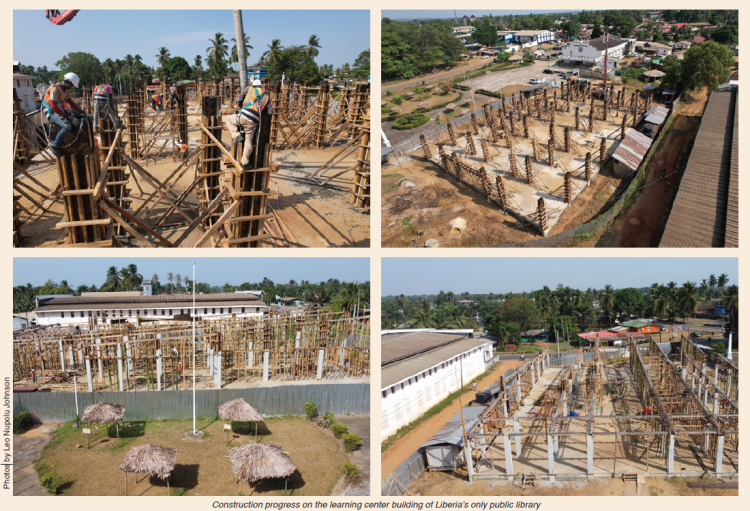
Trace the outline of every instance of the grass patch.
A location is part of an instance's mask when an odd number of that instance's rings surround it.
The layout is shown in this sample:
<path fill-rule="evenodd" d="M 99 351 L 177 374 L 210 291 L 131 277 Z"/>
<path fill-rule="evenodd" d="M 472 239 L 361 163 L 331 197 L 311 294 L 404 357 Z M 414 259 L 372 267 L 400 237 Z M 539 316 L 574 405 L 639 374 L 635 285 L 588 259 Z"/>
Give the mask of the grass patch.
<path fill-rule="evenodd" d="M 400 117 L 393 123 L 392 128 L 399 130 L 406 130 L 414 128 L 426 124 L 429 120 L 429 116 L 425 114 L 413 114 L 407 114 Z"/>
<path fill-rule="evenodd" d="M 251 435 L 247 434 L 247 423 L 238 423 L 230 435 L 229 446 L 225 442 L 223 422 L 212 419 L 200 419 L 196 425 L 207 435 L 199 442 L 186 442 L 183 434 L 192 428 L 192 420 L 146 421 L 130 421 L 132 432 L 126 427 L 124 433 L 134 433 L 122 438 L 119 448 L 114 438 L 108 438 L 104 426 L 92 425 L 90 449 L 86 449 L 85 435 L 72 424 L 66 424 L 54 432 L 52 440 L 45 446 L 35 467 L 40 479 L 44 478 L 50 490 L 63 495 L 124 496 L 124 477 L 119 467 L 128 451 L 133 447 L 149 443 L 178 449 L 175 469 L 170 479 L 170 494 L 177 496 L 203 495 L 234 496 L 240 491 L 250 494 L 247 485 L 237 486 L 227 456 L 228 450 L 254 439 L 254 424 Z M 312 496 L 329 495 L 340 476 L 342 464 L 347 461 L 340 443 L 303 417 L 278 417 L 266 419 L 258 425 L 259 442 L 280 444 L 290 454 L 298 470 L 291 477 L 289 485 L 294 496 Z M 141 477 L 136 486 L 131 474 L 128 495 L 150 495 L 163 496 L 167 494 L 166 483 L 158 479 Z M 284 492 L 284 479 L 259 482 L 251 490 L 255 496 L 281 496 Z M 110 435 L 115 435 L 112 427 Z"/>
<path fill-rule="evenodd" d="M 496 362 L 486 371 L 470 381 L 462 388 L 455 391 L 435 405 L 414 421 L 400 428 L 390 437 L 381 443 L 381 453 L 385 452 L 401 438 L 405 436 L 425 421 L 439 413 L 446 408 L 455 400 L 465 394 L 473 392 L 472 382 L 477 382 L 490 374 L 498 364 Z"/>

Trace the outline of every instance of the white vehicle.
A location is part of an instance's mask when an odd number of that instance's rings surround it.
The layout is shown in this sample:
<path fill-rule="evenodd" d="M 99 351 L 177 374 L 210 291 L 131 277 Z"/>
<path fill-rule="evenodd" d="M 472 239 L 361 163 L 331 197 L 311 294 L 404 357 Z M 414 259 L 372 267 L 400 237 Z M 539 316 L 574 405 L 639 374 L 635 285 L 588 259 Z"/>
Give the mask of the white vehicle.
<path fill-rule="evenodd" d="M 534 84 L 538 84 L 543 82 L 543 80 L 541 79 L 535 78 L 531 78 L 529 81 L 529 83 Z"/>

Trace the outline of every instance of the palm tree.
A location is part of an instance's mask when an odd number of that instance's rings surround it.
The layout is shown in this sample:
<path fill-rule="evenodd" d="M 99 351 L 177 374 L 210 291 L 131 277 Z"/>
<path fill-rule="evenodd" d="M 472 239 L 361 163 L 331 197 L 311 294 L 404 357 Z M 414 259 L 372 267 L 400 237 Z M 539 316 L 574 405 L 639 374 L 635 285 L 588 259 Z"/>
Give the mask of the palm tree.
<path fill-rule="evenodd" d="M 726 285 L 728 282 L 728 277 L 726 274 L 722 274 L 718 277 L 717 284 L 719 288 L 719 289 L 723 289 Z"/>
<path fill-rule="evenodd" d="M 725 311 L 730 312 L 730 319 L 732 327 L 732 330 L 736 330 L 736 313 L 738 309 L 738 285 L 732 285 L 727 288 L 726 293 L 724 296 L 724 301 Z"/>
<path fill-rule="evenodd" d="M 701 284 L 700 285 L 700 291 L 704 299 L 708 298 L 709 287 L 708 286 L 707 279 L 703 279 Z"/>
<path fill-rule="evenodd" d="M 119 278 L 118 270 L 116 266 L 111 266 L 107 272 L 106 282 L 110 290 L 116 291 L 120 282 L 120 276 Z"/>
<path fill-rule="evenodd" d="M 699 303 L 699 291 L 695 283 L 687 281 L 678 292 L 678 305 L 688 327 L 688 338 L 690 335 L 690 327 L 688 319 L 697 308 Z"/>
<path fill-rule="evenodd" d="M 181 280 L 181 276 L 178 272 L 178 274 L 176 274 L 175 278 L 177 285 L 178 293 L 180 292 Z"/>
<path fill-rule="evenodd" d="M 610 325 L 612 325 L 611 312 L 614 308 L 616 299 L 615 296 L 615 292 L 611 285 L 607 284 L 601 292 L 600 297 L 601 304 L 604 309 L 608 311 L 608 315 L 610 320 Z"/>
<path fill-rule="evenodd" d="M 188 286 L 189 282 L 188 276 L 184 276 L 183 281 L 186 288 L 186 289 L 190 289 L 189 288 Z"/>
<path fill-rule="evenodd" d="M 159 48 L 159 52 L 156 56 L 158 63 L 162 69 L 162 80 L 163 82 L 163 77 L 165 73 L 165 69 L 171 55 L 169 51 L 166 47 Z"/>
<path fill-rule="evenodd" d="M 433 326 L 438 329 L 447 329 L 456 328 L 456 323 L 451 314 L 447 311 L 445 307 L 440 307 L 436 309 L 432 317 Z"/>
<path fill-rule="evenodd" d="M 717 281 L 717 280 L 714 274 L 711 274 L 708 280 L 709 280 L 709 284 L 711 288 L 716 287 Z"/>
<path fill-rule="evenodd" d="M 264 52 L 263 56 L 268 62 L 272 64 L 272 75 L 275 70 L 275 64 L 281 61 L 281 52 L 284 48 L 281 44 L 279 39 L 273 39 L 271 44 L 266 46 L 269 48 L 266 52 Z"/>
<path fill-rule="evenodd" d="M 214 80 L 219 80 L 218 73 L 218 66 L 220 62 L 226 58 L 228 51 L 228 45 L 226 40 L 221 32 L 217 32 L 214 39 L 209 39 L 211 45 L 206 49 L 213 68 Z"/>
<path fill-rule="evenodd" d="M 411 315 L 411 328 L 426 328 L 430 320 L 430 316 L 429 311 L 426 311 L 420 308 L 413 311 Z"/>
<path fill-rule="evenodd" d="M 310 57 L 314 59 L 319 53 L 318 48 L 323 48 L 319 45 L 320 41 L 316 35 L 311 35 L 308 40 L 307 53 Z"/>
<path fill-rule="evenodd" d="M 174 276 L 172 272 L 168 272 L 167 277 L 167 281 L 171 284 L 173 284 L 174 278 Z"/>
<path fill-rule="evenodd" d="M 357 305 L 359 297 L 359 286 L 357 282 L 348 283 L 342 287 L 340 293 L 342 300 L 342 305 L 344 309 L 351 310 Z"/>
<path fill-rule="evenodd" d="M 658 285 L 652 292 L 654 316 L 662 318 L 669 313 L 670 301 L 668 291 L 664 286 Z"/>
<path fill-rule="evenodd" d="M 239 59 L 238 54 L 236 40 L 235 38 L 230 39 L 234 44 L 231 51 L 231 61 L 237 64 Z M 250 55 L 249 50 L 255 49 L 249 43 L 251 37 L 245 34 L 244 37 L 246 57 L 247 59 Z"/>

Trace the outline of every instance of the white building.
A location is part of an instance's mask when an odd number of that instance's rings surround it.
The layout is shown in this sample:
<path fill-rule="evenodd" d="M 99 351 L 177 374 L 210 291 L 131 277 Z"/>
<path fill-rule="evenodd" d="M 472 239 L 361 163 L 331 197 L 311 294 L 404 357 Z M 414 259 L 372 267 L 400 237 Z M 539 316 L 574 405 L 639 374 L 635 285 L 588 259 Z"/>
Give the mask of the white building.
<path fill-rule="evenodd" d="M 18 96 L 21 101 L 21 108 L 26 112 L 35 110 L 36 109 L 34 97 L 34 89 L 32 84 L 34 77 L 18 73 L 13 73 L 13 87 L 16 91 Z"/>
<path fill-rule="evenodd" d="M 23 313 L 13 314 L 13 332 L 35 326 L 35 316 L 34 312 L 27 312 Z"/>
<path fill-rule="evenodd" d="M 620 59 L 626 52 L 626 48 L 629 42 L 610 36 L 606 42 L 604 38 L 599 38 L 586 41 L 579 41 L 573 42 L 563 49 L 560 59 L 564 64 L 574 65 L 580 67 L 596 67 L 603 68 L 606 53 L 610 59 Z M 608 69 L 614 69 L 616 61 L 608 62 Z"/>
<path fill-rule="evenodd" d="M 190 320 L 193 304 L 193 295 L 187 294 L 159 295 L 155 296 L 127 293 L 86 293 L 81 296 L 48 295 L 35 297 L 37 325 L 72 324 L 88 323 L 90 319 L 96 318 L 98 322 L 106 324 L 130 322 L 134 324 L 155 321 L 165 321 L 179 319 Z M 210 320 L 229 315 L 240 317 L 262 316 L 268 309 L 267 305 L 254 294 L 218 293 L 216 294 L 196 294 L 195 298 L 197 319 Z"/>
<path fill-rule="evenodd" d="M 685 40 L 686 41 L 681 41 L 674 44 L 674 49 L 678 51 L 686 50 L 690 48 L 693 44 L 689 41 Z"/>
<path fill-rule="evenodd" d="M 647 42 L 642 49 L 643 54 L 651 55 L 666 56 L 671 54 L 673 50 L 671 46 L 659 43 L 651 42 Z"/>
<path fill-rule="evenodd" d="M 453 35 L 457 38 L 464 42 L 468 39 L 475 30 L 475 27 L 471 26 L 458 26 L 453 28 Z"/>
<path fill-rule="evenodd" d="M 381 440 L 388 438 L 401 427 L 411 422 L 456 390 L 486 370 L 492 362 L 492 346 L 490 341 L 485 339 L 470 339 L 467 332 L 412 331 L 403 333 L 381 333 Z"/>
<path fill-rule="evenodd" d="M 524 48 L 555 41 L 555 36 L 554 32 L 547 30 L 523 30 L 515 33 L 514 36 L 514 41 L 520 44 Z"/>

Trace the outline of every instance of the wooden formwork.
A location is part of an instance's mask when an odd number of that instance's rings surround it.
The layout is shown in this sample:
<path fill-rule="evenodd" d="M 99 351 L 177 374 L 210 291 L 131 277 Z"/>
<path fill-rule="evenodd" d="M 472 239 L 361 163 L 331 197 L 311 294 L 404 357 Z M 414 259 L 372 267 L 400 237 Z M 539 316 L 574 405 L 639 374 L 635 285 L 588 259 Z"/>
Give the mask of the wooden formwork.
<path fill-rule="evenodd" d="M 202 179 L 199 189 L 201 210 L 205 210 L 212 201 L 217 197 L 221 189 L 219 178 L 222 173 L 220 163 L 223 158 L 220 149 L 207 132 L 201 132 L 201 152 L 199 174 Z M 203 95 L 201 101 L 202 114 L 201 122 L 220 145 L 223 127 L 221 115 L 221 102 L 219 97 L 214 95 Z M 216 212 L 208 215 L 204 220 L 204 224 L 210 228 L 222 213 Z"/>
<path fill-rule="evenodd" d="M 351 194 L 352 196 L 350 202 L 354 208 L 361 212 L 368 212 L 370 208 L 370 128 L 369 118 L 362 124 L 357 125 L 357 130 L 363 131 L 358 146 L 359 150 L 356 160 L 357 162 L 353 169 L 355 174 L 352 180 L 353 184 Z"/>
<path fill-rule="evenodd" d="M 21 106 L 21 101 L 17 94 L 17 90 L 13 87 L 13 108 L 14 152 L 13 156 L 16 163 L 20 165 L 26 165 L 30 163 L 32 155 L 30 145 L 27 138 L 25 115 Z"/>
<path fill-rule="evenodd" d="M 197 321 L 195 330 L 197 387 L 211 388 L 214 381 L 207 365 L 217 362 L 210 357 L 220 357 L 222 385 L 263 381 L 295 381 L 317 379 L 368 378 L 370 374 L 370 330 L 369 315 L 353 318 L 345 313 L 301 311 L 276 311 L 265 317 L 237 318 L 233 316 L 211 321 Z M 93 391 L 119 390 L 119 368 L 123 369 L 123 390 L 174 390 L 188 388 L 187 376 L 192 374 L 193 329 L 191 321 L 172 321 L 135 326 L 94 324 L 78 331 L 72 328 L 54 327 L 17 332 L 14 336 L 13 349 L 14 381 L 21 384 L 30 382 L 31 369 L 36 372 L 37 383 L 59 391 L 72 391 L 72 385 L 64 371 L 74 368 L 85 375 L 87 362 L 91 370 Z M 157 382 L 157 365 L 161 368 L 161 380 Z"/>

